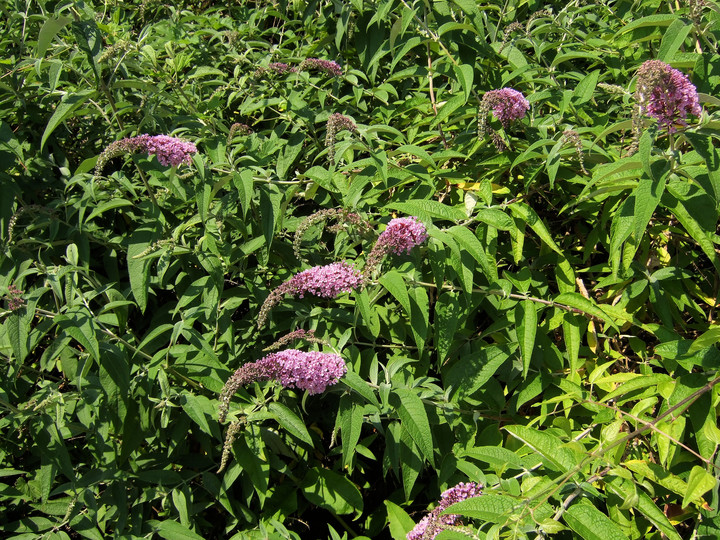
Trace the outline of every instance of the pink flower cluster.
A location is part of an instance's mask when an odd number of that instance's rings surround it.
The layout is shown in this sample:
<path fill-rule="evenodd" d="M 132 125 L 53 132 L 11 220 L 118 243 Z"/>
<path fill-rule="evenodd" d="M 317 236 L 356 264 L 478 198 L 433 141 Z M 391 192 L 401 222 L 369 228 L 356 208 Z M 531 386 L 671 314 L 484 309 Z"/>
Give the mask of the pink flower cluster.
<path fill-rule="evenodd" d="M 381 234 L 378 239 L 378 244 L 382 244 L 388 252 L 398 254 L 409 253 L 413 247 L 420 245 L 428 239 L 426 228 L 418 218 L 413 216 L 405 218 L 395 218 L 390 221 L 386 229 Z"/>
<path fill-rule="evenodd" d="M 306 352 L 294 349 L 290 349 L 271 354 L 256 362 L 261 372 L 261 378 L 277 380 L 283 387 L 307 390 L 309 394 L 316 394 L 324 392 L 328 386 L 336 384 L 342 376 L 346 375 L 347 369 L 345 363 L 339 355 L 314 351 Z"/>
<path fill-rule="evenodd" d="M 285 294 L 298 295 L 301 299 L 307 293 L 326 298 L 333 298 L 344 292 L 349 292 L 362 285 L 362 274 L 351 265 L 344 261 L 323 266 L 317 266 L 301 272 L 291 278 L 272 291 L 261 307 L 258 317 L 258 328 L 263 326 L 271 309 L 281 301 Z"/>
<path fill-rule="evenodd" d="M 666 129 L 671 133 L 676 131 L 676 125 L 687 126 L 686 117 L 690 114 L 699 117 L 702 111 L 700 106 L 696 88 L 682 72 L 659 60 L 648 60 L 642 64 L 638 71 L 636 98 L 640 113 L 656 118 L 661 129 Z"/>
<path fill-rule="evenodd" d="M 336 77 L 342 76 L 342 68 L 337 62 L 333 61 L 324 60 L 316 58 L 306 58 L 300 65 L 300 70 L 310 70 L 314 69 Z"/>
<path fill-rule="evenodd" d="M 469 498 L 480 496 L 482 492 L 482 485 L 472 482 L 467 483 L 460 483 L 442 493 L 441 498 L 436 507 L 418 523 L 407 535 L 407 540 L 432 540 L 443 530 L 449 526 L 455 525 L 458 522 L 459 516 L 455 514 L 441 515 L 443 511 L 453 504 Z"/>
<path fill-rule="evenodd" d="M 98 158 L 95 169 L 95 176 L 99 177 L 108 161 L 117 157 L 138 152 L 144 152 L 150 155 L 155 154 L 160 164 L 167 166 L 177 166 L 183 163 L 190 163 L 192 154 L 197 152 L 196 146 L 192 143 L 166 135 L 151 136 L 147 134 L 134 137 L 121 139 L 108 145 Z"/>
<path fill-rule="evenodd" d="M 524 117 L 530 106 L 528 100 L 524 97 L 522 93 L 511 88 L 504 88 L 502 89 L 489 91 L 485 93 L 482 99 L 484 109 L 493 111 L 495 118 L 500 121 L 504 128 L 507 128 L 511 123 Z"/>
<path fill-rule="evenodd" d="M 187 142 L 177 138 L 165 135 L 158 135 L 154 136 L 144 135 L 135 138 L 140 143 L 140 147 L 150 155 L 155 154 L 160 164 L 166 166 L 177 166 L 183 163 L 190 163 L 192 155 L 197 152 L 197 148 L 193 143 Z"/>
<path fill-rule="evenodd" d="M 293 72 L 297 71 L 297 69 L 288 65 L 287 63 L 279 62 L 273 62 L 268 65 L 268 70 L 273 71 L 279 74 L 283 74 L 287 72 Z"/>
<path fill-rule="evenodd" d="M 348 371 L 344 361 L 339 355 L 314 351 L 306 352 L 294 349 L 288 349 L 266 356 L 260 360 L 244 364 L 228 379 L 220 395 L 219 418 L 221 422 L 225 420 L 229 407 L 230 400 L 238 389 L 255 381 L 273 380 L 278 381 L 284 388 L 298 388 L 302 390 L 307 390 L 309 394 L 316 394 L 324 392 L 328 386 L 336 384 Z"/>
<path fill-rule="evenodd" d="M 287 283 L 287 292 L 295 294 L 302 298 L 308 292 L 317 296 L 328 298 L 333 298 L 344 292 L 350 292 L 361 284 L 361 273 L 345 261 L 322 266 L 317 266 L 301 272 L 295 275 Z"/>

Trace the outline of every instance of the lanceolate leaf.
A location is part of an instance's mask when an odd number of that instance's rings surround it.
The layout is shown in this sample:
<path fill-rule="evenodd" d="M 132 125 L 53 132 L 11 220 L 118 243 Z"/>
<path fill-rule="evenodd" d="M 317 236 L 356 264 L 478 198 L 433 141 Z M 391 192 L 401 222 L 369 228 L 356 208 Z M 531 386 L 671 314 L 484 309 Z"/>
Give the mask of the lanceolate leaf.
<path fill-rule="evenodd" d="M 508 432 L 539 454 L 548 462 L 556 467 L 560 472 L 567 472 L 575 467 L 579 463 L 579 459 L 569 448 L 565 447 L 560 439 L 550 433 L 519 425 L 513 425 L 504 427 Z"/>
<path fill-rule="evenodd" d="M 404 388 L 396 388 L 391 395 L 391 402 L 395 408 L 402 422 L 403 428 L 409 433 L 413 440 L 429 463 L 433 466 L 434 460 L 433 439 L 428 418 L 423 402 L 413 390 Z"/>
<path fill-rule="evenodd" d="M 62 101 L 58 105 L 48 122 L 42 136 L 40 148 L 43 149 L 47 140 L 54 130 L 74 112 L 78 108 L 95 94 L 95 90 L 83 90 L 70 94 L 66 94 Z"/>
<path fill-rule="evenodd" d="M 268 407 L 270 412 L 274 414 L 279 424 L 290 433 L 302 441 L 312 446 L 312 439 L 303 421 L 290 409 L 286 406 L 278 402 L 272 402 Z"/>
<path fill-rule="evenodd" d="M 411 310 L 407 287 L 403 278 L 397 271 L 392 270 L 380 276 L 379 283 L 385 287 L 400 304 L 403 308 L 407 316 L 410 316 Z"/>
<path fill-rule="evenodd" d="M 527 300 L 518 304 L 515 311 L 516 324 L 518 339 L 523 365 L 523 378 L 527 377 L 533 352 L 535 341 L 535 337 L 537 330 L 537 313 L 534 302 Z"/>
<path fill-rule="evenodd" d="M 589 503 L 582 502 L 568 507 L 564 515 L 565 522 L 584 540 L 628 540 L 627 537 L 613 521 Z"/>

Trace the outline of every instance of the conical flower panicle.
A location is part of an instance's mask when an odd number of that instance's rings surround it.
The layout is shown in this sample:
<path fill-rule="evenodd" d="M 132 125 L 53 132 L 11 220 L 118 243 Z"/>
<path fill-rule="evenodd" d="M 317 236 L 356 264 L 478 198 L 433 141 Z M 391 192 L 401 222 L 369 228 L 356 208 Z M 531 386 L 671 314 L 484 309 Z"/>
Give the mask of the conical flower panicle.
<path fill-rule="evenodd" d="M 380 265 L 385 256 L 391 253 L 398 254 L 407 254 L 415 247 L 425 242 L 428 238 L 426 227 L 416 216 L 401 218 L 395 218 L 390 221 L 387 227 L 380 235 L 376 243 L 367 258 L 363 274 L 363 282 L 367 283 L 375 269 Z"/>
<path fill-rule="evenodd" d="M 339 355 L 314 351 L 306 352 L 294 349 L 287 349 L 266 356 L 258 361 L 245 364 L 238 369 L 227 381 L 220 395 L 219 420 L 223 422 L 228 412 L 230 399 L 240 387 L 256 382 L 268 380 L 278 381 L 284 388 L 296 388 L 307 391 L 310 395 L 324 392 L 327 387 L 335 384 L 346 374 L 347 370 L 345 363 Z"/>
<path fill-rule="evenodd" d="M 657 119 L 659 127 L 671 133 L 677 131 L 677 126 L 687 126 L 687 115 L 700 116 L 702 111 L 696 88 L 682 72 L 659 60 L 648 60 L 641 65 L 637 73 L 637 83 L 635 98 L 639 114 L 646 115 Z"/>
<path fill-rule="evenodd" d="M 333 298 L 344 292 L 350 292 L 359 287 L 362 283 L 361 273 L 348 263 L 344 261 L 323 266 L 317 266 L 298 273 L 271 292 L 262 305 L 258 317 L 258 328 L 263 326 L 271 309 L 281 301 L 285 294 L 289 294 L 303 298 L 307 293 L 326 298 Z"/>

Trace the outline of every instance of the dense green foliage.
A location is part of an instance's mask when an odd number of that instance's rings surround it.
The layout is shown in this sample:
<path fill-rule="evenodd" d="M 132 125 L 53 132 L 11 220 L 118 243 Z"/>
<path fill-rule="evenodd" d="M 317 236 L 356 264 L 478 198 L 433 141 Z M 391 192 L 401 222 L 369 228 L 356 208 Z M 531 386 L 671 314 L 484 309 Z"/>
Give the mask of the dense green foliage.
<path fill-rule="evenodd" d="M 718 481 L 718 340 L 720 139 L 720 11 L 713 1 L 569 3 L 382 0 L 199 3 L 5 1 L 1 3 L 0 150 L 0 294 L 6 295 L 0 316 L 0 529 L 11 538 L 403 538 L 448 487 L 469 480 L 483 484 L 483 494 L 454 506 L 474 538 L 682 539 L 720 537 Z M 333 299 L 284 297 L 258 329 L 259 309 L 272 290 L 304 268 L 346 260 L 362 267 L 379 234 L 393 216 L 418 216 L 431 238 L 405 255 L 388 255 L 368 286 Z M 349 374 L 320 396 L 266 382 L 249 384 L 232 398 L 227 421 L 218 421 L 218 396 L 227 378 L 241 365 L 260 359 L 277 339 L 298 328 L 313 331 L 322 343 L 296 342 L 293 347 L 341 353 Z M 670 135 L 651 117 L 633 118 L 637 68 L 647 59 L 663 60 L 688 75 L 700 94 L 702 115 Z M 96 161 L 108 144 L 145 133 L 173 135 L 198 145 L 191 163 L 172 168 L 140 153 L 113 157 L 95 174 Z M 526 117 L 504 128 L 489 112 L 486 134 L 478 136 L 478 112 L 485 92 L 505 87 L 521 91 L 532 105 Z M 333 218 L 308 224 L 304 218 L 331 208 L 357 213 L 369 228 Z M 272 68 L 273 61 L 301 69 L 306 58 L 338 61 L 343 72 Z M 333 113 L 345 114 L 358 128 L 326 134 Z M 218 473 L 230 425 L 235 433 L 227 466 Z M 449 529 L 437 538 L 469 538 Z"/>

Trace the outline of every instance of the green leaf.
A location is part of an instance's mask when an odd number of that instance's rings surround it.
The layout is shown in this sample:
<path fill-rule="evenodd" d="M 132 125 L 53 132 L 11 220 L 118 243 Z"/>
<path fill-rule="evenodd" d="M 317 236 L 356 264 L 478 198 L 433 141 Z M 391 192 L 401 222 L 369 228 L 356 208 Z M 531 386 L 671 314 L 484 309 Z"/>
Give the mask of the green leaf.
<path fill-rule="evenodd" d="M 591 100 L 594 94 L 600 74 L 600 70 L 594 70 L 581 79 L 576 86 L 573 92 L 573 97 L 577 105 L 585 103 L 590 100 Z"/>
<path fill-rule="evenodd" d="M 183 391 L 181 401 L 181 405 L 186 414 L 208 435 L 215 437 L 218 441 L 222 438 L 217 421 L 217 406 L 209 399 L 201 394 L 197 396 L 187 391 Z"/>
<path fill-rule="evenodd" d="M 435 200 L 412 200 L 404 202 L 388 202 L 385 207 L 397 210 L 409 215 L 417 216 L 421 221 L 430 222 L 435 218 L 456 222 L 463 221 L 466 217 L 464 209 L 445 205 Z"/>
<path fill-rule="evenodd" d="M 320 507 L 341 515 L 356 512 L 361 513 L 363 509 L 363 500 L 360 491 L 350 480 L 328 469 L 320 467 L 313 467 L 307 474 L 301 484 L 303 494 L 308 501 Z"/>
<path fill-rule="evenodd" d="M 454 391 L 453 400 L 460 399 L 470 396 L 490 379 L 510 356 L 517 347 L 503 347 L 492 345 L 481 349 L 479 353 L 461 357 L 448 368 L 442 376 L 446 387 L 452 387 Z"/>
<path fill-rule="evenodd" d="M 427 415 L 424 404 L 420 398 L 413 390 L 404 388 L 398 388 L 392 391 L 390 398 L 392 403 L 395 408 L 402 423 L 403 428 L 409 433 L 413 440 L 429 463 L 434 467 L 434 459 L 433 440 Z"/>
<path fill-rule="evenodd" d="M 233 183 L 237 191 L 241 205 L 243 218 L 245 218 L 252 205 L 252 199 L 254 191 L 254 177 L 251 169 L 244 169 L 240 172 L 234 172 L 232 178 Z"/>
<path fill-rule="evenodd" d="M 516 454 L 510 450 L 499 446 L 479 446 L 470 448 L 464 451 L 461 457 L 470 457 L 487 463 L 497 468 L 503 468 L 509 465 L 515 468 L 524 469 L 525 467 L 522 459 Z"/>
<path fill-rule="evenodd" d="M 717 271 L 720 272 L 720 260 L 715 250 L 710 231 L 706 231 L 694 217 L 687 206 L 687 201 L 682 201 L 674 193 L 670 193 L 670 186 L 668 186 L 668 190 L 663 194 L 662 201 L 672 212 L 688 233 L 698 244 L 707 257 L 708 257 Z"/>
<path fill-rule="evenodd" d="M 687 490 L 683 497 L 682 507 L 684 508 L 693 503 L 698 503 L 702 496 L 716 485 L 717 479 L 700 466 L 694 465 L 691 471 L 687 483 Z"/>
<path fill-rule="evenodd" d="M 268 407 L 269 411 L 274 414 L 279 424 L 291 434 L 311 446 L 314 444 L 304 422 L 290 409 L 281 403 L 273 402 Z"/>
<path fill-rule="evenodd" d="M 23 362 L 29 353 L 28 349 L 29 325 L 23 316 L 22 318 L 19 313 L 12 313 L 6 320 L 3 326 L 8 336 L 13 353 L 17 362 Z"/>
<path fill-rule="evenodd" d="M 361 291 L 355 293 L 356 304 L 364 322 L 373 337 L 378 337 L 381 328 L 378 314 L 376 309 L 374 309 L 370 304 L 370 299 L 366 288 Z"/>
<path fill-rule="evenodd" d="M 451 98 L 447 101 L 439 108 L 437 116 L 433 120 L 430 125 L 430 129 L 433 129 L 449 117 L 459 108 L 466 104 L 466 99 L 464 95 L 458 95 Z"/>
<path fill-rule="evenodd" d="M 537 313 L 533 302 L 529 300 L 517 304 L 515 312 L 515 319 L 523 366 L 523 378 L 527 377 L 528 372 L 534 348 L 536 332 L 537 332 Z"/>
<path fill-rule="evenodd" d="M 635 495 L 637 499 L 633 506 L 649 520 L 654 526 L 671 540 L 682 540 L 682 538 L 663 512 L 658 508 L 650 497 L 642 490 L 635 490 L 633 484 L 628 480 L 618 477 L 606 477 L 607 486 L 617 495 L 624 500 L 629 500 Z"/>
<path fill-rule="evenodd" d="M 94 359 L 99 360 L 100 356 L 99 346 L 93 322 L 93 317 L 85 306 L 77 306 L 67 310 L 64 314 L 55 317 L 55 321 L 65 334 L 70 336 L 82 346 L 85 350 L 91 354 Z"/>
<path fill-rule="evenodd" d="M 435 330 L 435 344 L 437 351 L 439 365 L 443 364 L 447 358 L 458 326 L 460 309 L 457 293 L 451 292 L 442 292 L 435 303 L 434 332 Z"/>
<path fill-rule="evenodd" d="M 242 468 L 243 472 L 248 475 L 252 483 L 254 489 L 261 501 L 265 498 L 268 488 L 270 469 L 270 464 L 263 460 L 257 450 L 256 445 L 263 445 L 261 437 L 252 441 L 254 447 L 251 451 L 246 441 L 245 437 L 239 437 L 233 445 L 236 460 Z"/>
<path fill-rule="evenodd" d="M 380 277 L 379 282 L 400 304 L 406 313 L 409 317 L 411 312 L 410 303 L 407 287 L 403 278 L 397 271 L 391 270 Z"/>
<path fill-rule="evenodd" d="M 147 227 L 139 227 L 130 236 L 127 255 L 128 272 L 130 280 L 131 290 L 141 312 L 144 312 L 147 306 L 148 297 L 150 286 L 150 274 L 151 260 L 137 257 L 144 252 L 157 237 L 155 230 Z"/>
<path fill-rule="evenodd" d="M 61 102 L 59 103 L 49 121 L 42 135 L 40 149 L 42 151 L 47 140 L 54 130 L 74 112 L 78 108 L 95 94 L 95 90 L 80 90 L 75 92 L 66 94 Z"/>
<path fill-rule="evenodd" d="M 403 489 L 406 501 L 409 501 L 412 495 L 413 488 L 423 468 L 424 459 L 418 447 L 413 440 L 411 432 L 402 423 L 400 431 L 400 436 L 399 459 L 401 466 Z"/>
<path fill-rule="evenodd" d="M 463 64 L 454 64 L 453 67 L 456 76 L 464 93 L 465 103 L 469 100 L 473 87 L 474 69 L 473 65 Z"/>
<path fill-rule="evenodd" d="M 482 208 L 477 211 L 475 218 L 476 220 L 481 221 L 500 230 L 509 231 L 517 228 L 516 227 L 513 218 L 501 210 L 492 208 Z"/>
<path fill-rule="evenodd" d="M 71 18 L 63 16 L 53 16 L 46 19 L 41 28 L 38 37 L 37 46 L 35 56 L 39 58 L 43 58 L 49 46 L 59 31 L 72 21 Z"/>
<path fill-rule="evenodd" d="M 668 26 L 673 22 L 679 18 L 679 16 L 674 14 L 660 14 L 658 15 L 652 15 L 633 20 L 622 29 L 615 34 L 615 38 L 626 33 L 639 28 L 650 27 L 663 27 Z"/>
<path fill-rule="evenodd" d="M 347 387 L 353 390 L 363 397 L 366 401 L 374 406 L 378 409 L 382 409 L 373 390 L 365 380 L 353 371 L 348 371 L 341 380 Z"/>
<path fill-rule="evenodd" d="M 578 464 L 578 460 L 572 450 L 563 445 L 562 441 L 550 433 L 525 426 L 517 425 L 503 427 L 507 431 L 543 457 L 549 464 L 554 465 L 560 472 L 568 472 Z"/>
<path fill-rule="evenodd" d="M 619 333 L 620 332 L 614 320 L 606 313 L 594 302 L 578 293 L 572 292 L 565 293 L 562 293 L 555 297 L 554 302 L 572 307 L 580 310 L 583 312 L 596 317 L 606 322 Z"/>
<path fill-rule="evenodd" d="M 562 255 L 562 252 L 552 238 L 547 228 L 536 212 L 525 203 L 518 202 L 513 204 L 509 207 L 512 213 L 517 217 L 527 223 L 530 227 L 546 245 L 556 252 Z"/>
<path fill-rule="evenodd" d="M 480 265 L 483 271 L 490 281 L 495 281 L 498 277 L 496 265 L 491 265 L 488 259 L 482 244 L 475 234 L 467 228 L 463 226 L 454 226 L 447 231 L 456 241 L 460 247 L 464 248 Z"/>
<path fill-rule="evenodd" d="M 350 468 L 355 453 L 355 449 L 360 436 L 363 422 L 363 415 L 362 408 L 357 405 L 353 400 L 351 396 L 346 394 L 341 397 L 338 412 L 338 417 L 342 442 L 343 468 Z"/>
<path fill-rule="evenodd" d="M 688 25 L 681 19 L 677 17 L 670 25 L 664 33 L 660 46 L 655 59 L 668 63 L 672 62 L 673 58 L 685 41 L 688 35 L 692 29 L 692 25 Z"/>
<path fill-rule="evenodd" d="M 388 520 L 388 527 L 393 540 L 406 540 L 406 536 L 409 531 L 413 529 L 415 523 L 411 517 L 399 506 L 389 500 L 383 500 L 387 510 Z"/>
<path fill-rule="evenodd" d="M 525 507 L 525 502 L 506 495 L 487 493 L 480 496 L 463 500 L 448 507 L 443 513 L 445 515 L 452 514 L 456 514 L 485 522 L 498 523 L 503 524 L 508 522 L 511 515 Z"/>
<path fill-rule="evenodd" d="M 276 171 L 278 176 L 282 181 L 286 178 L 293 164 L 302 151 L 305 139 L 305 133 L 299 132 L 291 135 L 286 146 L 282 150 L 276 164 Z"/>
<path fill-rule="evenodd" d="M 418 348 L 418 354 L 422 355 L 427 338 L 429 327 L 429 299 L 426 289 L 422 287 L 416 287 L 409 290 L 411 310 L 410 315 L 410 323 L 411 329 L 415 343 Z"/>
<path fill-rule="evenodd" d="M 159 522 L 151 520 L 147 523 L 156 528 L 157 533 L 163 538 L 167 540 L 204 540 L 204 538 L 191 530 L 187 527 L 175 521 L 165 521 Z"/>
<path fill-rule="evenodd" d="M 402 145 L 396 149 L 393 153 L 393 155 L 406 154 L 410 154 L 417 157 L 426 162 L 433 167 L 437 166 L 434 160 L 430 154 L 426 151 L 418 146 L 412 145 Z"/>
<path fill-rule="evenodd" d="M 720 325 L 710 325 L 709 329 L 696 339 L 693 342 L 688 351 L 688 354 L 693 354 L 712 346 L 720 343 Z"/>
<path fill-rule="evenodd" d="M 589 503 L 582 502 L 568 507 L 564 515 L 564 519 L 568 526 L 585 540 L 628 540 L 621 530 L 612 520 Z"/>

